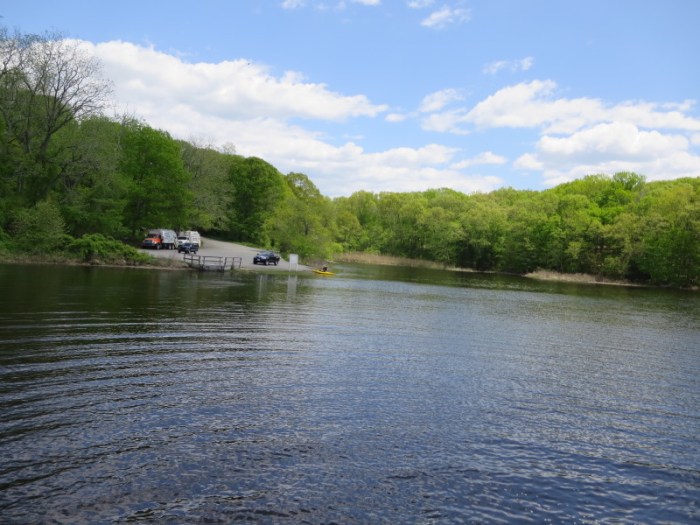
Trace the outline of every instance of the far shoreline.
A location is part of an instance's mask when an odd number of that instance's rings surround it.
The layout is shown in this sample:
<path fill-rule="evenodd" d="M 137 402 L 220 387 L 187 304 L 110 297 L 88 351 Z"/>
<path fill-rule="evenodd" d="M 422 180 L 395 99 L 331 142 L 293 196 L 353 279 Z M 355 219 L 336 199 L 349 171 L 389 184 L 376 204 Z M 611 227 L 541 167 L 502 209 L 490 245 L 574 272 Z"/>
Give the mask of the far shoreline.
<path fill-rule="evenodd" d="M 353 252 L 340 255 L 336 258 L 336 262 L 342 262 L 360 264 L 371 264 L 391 266 L 402 266 L 433 269 L 469 273 L 482 273 L 500 275 L 515 275 L 539 281 L 611 286 L 644 288 L 671 289 L 698 291 L 698 287 L 688 288 L 672 288 L 636 283 L 626 280 L 615 280 L 601 277 L 590 274 L 576 273 L 566 273 L 549 270 L 538 270 L 524 274 L 511 274 L 504 272 L 481 271 L 468 268 L 454 267 L 431 261 L 357 252 Z"/>
<path fill-rule="evenodd" d="M 451 267 L 437 262 L 424 260 L 357 252 L 339 254 L 332 262 L 358 264 L 368 264 L 388 266 L 400 266 L 468 273 L 482 273 L 498 275 L 513 275 L 546 282 L 642 288 L 680 290 L 696 292 L 700 291 L 700 287 L 682 288 L 667 287 L 636 283 L 625 280 L 613 280 L 589 274 L 577 273 L 565 273 L 548 270 L 538 270 L 524 274 L 512 274 L 505 272 L 481 271 L 468 268 Z M 0 254 L 0 264 L 24 265 L 45 265 L 68 266 L 99 268 L 118 268 L 173 271 L 198 271 L 178 259 L 153 257 L 152 263 L 137 264 L 126 262 L 103 262 L 98 259 L 90 261 L 82 261 L 74 260 L 58 255 L 53 256 L 18 254 L 6 254 Z M 270 268 L 266 267 L 239 268 L 235 271 L 253 272 L 262 271 Z M 300 267 L 296 272 L 302 271 Z"/>

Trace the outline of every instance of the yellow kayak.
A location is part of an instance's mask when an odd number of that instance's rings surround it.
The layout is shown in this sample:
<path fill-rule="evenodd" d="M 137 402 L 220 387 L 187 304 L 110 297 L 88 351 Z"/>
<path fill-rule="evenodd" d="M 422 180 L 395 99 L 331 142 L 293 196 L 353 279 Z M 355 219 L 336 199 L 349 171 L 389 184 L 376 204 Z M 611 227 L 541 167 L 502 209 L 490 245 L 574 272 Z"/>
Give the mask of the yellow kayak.
<path fill-rule="evenodd" d="M 315 269 L 311 270 L 316 274 L 323 275 L 331 276 L 329 275 L 335 275 L 335 273 L 333 272 L 326 271 Z"/>

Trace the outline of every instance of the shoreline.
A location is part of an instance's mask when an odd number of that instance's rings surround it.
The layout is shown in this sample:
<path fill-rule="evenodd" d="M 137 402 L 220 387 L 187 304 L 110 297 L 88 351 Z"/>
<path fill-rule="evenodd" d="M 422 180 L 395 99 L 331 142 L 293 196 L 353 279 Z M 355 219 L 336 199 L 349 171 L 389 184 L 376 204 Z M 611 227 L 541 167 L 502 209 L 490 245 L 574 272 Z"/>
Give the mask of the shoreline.
<path fill-rule="evenodd" d="M 674 289 L 696 292 L 700 291 L 700 287 L 680 288 L 657 286 L 622 280 L 614 280 L 589 274 L 577 273 L 568 274 L 549 270 L 538 270 L 524 274 L 509 274 L 505 272 L 480 271 L 468 268 L 452 267 L 431 261 L 390 256 L 354 252 L 339 255 L 333 262 L 357 264 L 371 264 L 389 266 L 401 266 L 469 273 L 486 273 L 508 275 L 517 275 L 530 279 L 549 282 L 643 288 Z M 181 260 L 171 257 L 158 256 L 152 255 L 153 263 L 133 264 L 126 261 L 121 262 L 83 261 L 74 260 L 61 256 L 46 256 L 16 255 L 4 253 L 0 255 L 0 264 L 55 265 L 91 267 L 120 268 L 175 271 L 196 271 Z M 253 271 L 276 270 L 280 267 L 265 266 L 261 267 L 245 264 L 236 271 Z M 299 264 L 296 272 L 310 269 L 307 265 Z"/>
<path fill-rule="evenodd" d="M 651 287 L 653 286 L 630 282 L 626 280 L 615 280 L 597 276 L 590 274 L 576 273 L 570 274 L 557 272 L 549 270 L 538 270 L 522 275 L 528 278 L 542 281 L 574 283 L 629 287 Z"/>
<path fill-rule="evenodd" d="M 663 289 L 664 287 L 631 282 L 626 280 L 617 280 L 596 276 L 591 274 L 575 273 L 570 274 L 547 270 L 537 270 L 524 274 L 509 274 L 505 272 L 481 271 L 468 268 L 460 268 L 431 261 L 357 252 L 353 252 L 340 255 L 336 258 L 336 262 L 342 262 L 360 264 L 371 264 L 393 266 L 404 266 L 470 273 L 484 273 L 508 275 L 516 275 L 531 279 L 550 282 L 559 282 L 575 284 L 582 284 L 645 288 L 656 288 Z M 677 288 L 683 290 L 698 291 L 698 288 Z"/>

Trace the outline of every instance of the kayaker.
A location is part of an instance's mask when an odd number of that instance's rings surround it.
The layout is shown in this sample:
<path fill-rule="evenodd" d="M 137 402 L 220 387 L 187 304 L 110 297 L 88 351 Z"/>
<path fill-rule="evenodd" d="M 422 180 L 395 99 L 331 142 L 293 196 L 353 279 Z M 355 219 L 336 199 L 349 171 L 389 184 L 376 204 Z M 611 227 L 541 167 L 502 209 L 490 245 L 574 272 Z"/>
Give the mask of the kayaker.
<path fill-rule="evenodd" d="M 327 264 L 326 266 L 325 264 L 322 268 L 323 273 L 324 272 L 327 272 L 328 270 Z"/>

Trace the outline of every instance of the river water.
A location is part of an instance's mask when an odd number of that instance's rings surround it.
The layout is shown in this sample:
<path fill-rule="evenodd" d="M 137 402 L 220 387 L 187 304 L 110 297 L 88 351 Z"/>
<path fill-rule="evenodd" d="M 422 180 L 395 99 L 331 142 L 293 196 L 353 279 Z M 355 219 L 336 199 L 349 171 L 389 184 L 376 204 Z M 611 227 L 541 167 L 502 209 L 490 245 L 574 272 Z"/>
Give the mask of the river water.
<path fill-rule="evenodd" d="M 699 523 L 700 515 L 700 299 L 696 293 L 536 282 L 522 278 L 374 266 L 338 266 L 332 278 L 303 274 L 238 272 L 229 274 L 99 268 L 0 265 L 0 523 L 278 523 L 282 524 L 595 523 Z"/>

